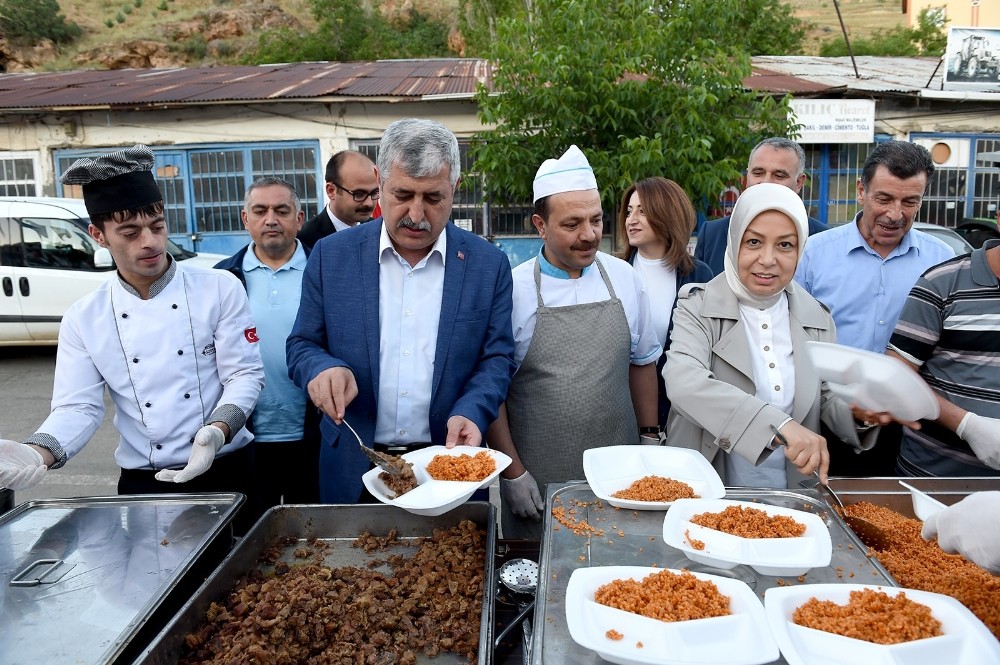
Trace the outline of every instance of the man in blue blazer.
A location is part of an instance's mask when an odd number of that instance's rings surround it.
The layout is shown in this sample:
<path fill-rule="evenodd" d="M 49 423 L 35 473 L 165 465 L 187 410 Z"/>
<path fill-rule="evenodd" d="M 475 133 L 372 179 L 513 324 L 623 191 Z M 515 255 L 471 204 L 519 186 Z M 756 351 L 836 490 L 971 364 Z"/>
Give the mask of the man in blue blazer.
<path fill-rule="evenodd" d="M 749 158 L 746 179 L 746 188 L 764 182 L 769 182 L 783 185 L 800 194 L 806 178 L 805 171 L 805 153 L 798 143 L 783 137 L 771 137 L 763 140 L 754 147 Z M 713 276 L 722 273 L 730 220 L 728 216 L 716 220 L 706 221 L 699 230 L 694 254 L 695 258 L 704 262 L 711 268 Z M 812 235 L 827 230 L 828 226 L 814 218 L 808 217 L 808 233 Z"/>
<path fill-rule="evenodd" d="M 289 375 L 321 411 L 320 496 L 323 503 L 354 503 L 365 497 L 361 475 L 371 467 L 344 423 L 345 419 L 367 445 L 396 454 L 431 444 L 478 446 L 504 400 L 513 372 L 512 283 L 509 259 L 492 244 L 449 223 L 460 167 L 457 139 L 445 126 L 428 120 L 406 119 L 391 123 L 382 139 L 377 160 L 383 218 L 320 239 L 310 256 L 303 280 L 300 310 L 286 347 Z"/>

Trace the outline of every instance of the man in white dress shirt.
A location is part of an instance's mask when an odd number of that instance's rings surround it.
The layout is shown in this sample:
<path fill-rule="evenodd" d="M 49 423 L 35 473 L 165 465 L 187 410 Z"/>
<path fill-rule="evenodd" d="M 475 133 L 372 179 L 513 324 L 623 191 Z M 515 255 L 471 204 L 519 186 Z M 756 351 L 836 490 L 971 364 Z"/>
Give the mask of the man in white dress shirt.
<path fill-rule="evenodd" d="M 513 373 L 511 322 L 511 270 L 506 255 L 490 243 L 448 222 L 461 170 L 457 138 L 443 125 L 428 120 L 408 119 L 392 122 L 381 139 L 378 160 L 383 219 L 341 231 L 317 244 L 307 263 L 299 312 L 286 348 L 290 377 L 325 414 L 321 422 L 320 495 L 324 503 L 348 503 L 371 500 L 360 478 L 370 467 L 347 423 L 365 444 L 395 455 L 432 444 L 478 446 L 489 423 L 495 419 Z"/>
<path fill-rule="evenodd" d="M 561 158 L 546 160 L 538 170 L 534 183 L 535 212 L 531 219 L 544 242 L 538 256 L 513 269 L 513 328 L 517 368 L 504 407 L 488 432 L 488 444 L 511 456 L 513 462 L 501 475 L 502 523 L 505 538 L 539 538 L 543 485 L 583 478 L 582 453 L 587 447 L 659 442 L 656 365 L 662 351 L 653 327 L 648 296 L 640 276 L 628 263 L 599 251 L 604 215 L 594 173 L 582 151 L 572 145 Z"/>
<path fill-rule="evenodd" d="M 61 321 L 51 414 L 23 443 L 0 441 L 0 485 L 21 490 L 39 482 L 48 469 L 58 469 L 85 446 L 103 421 L 105 385 L 115 405 L 115 424 L 121 436 L 114 456 L 121 469 L 118 493 L 237 491 L 247 493 L 252 460 L 248 446 L 253 437 L 243 426 L 263 386 L 264 377 L 255 328 L 245 292 L 237 279 L 226 272 L 188 267 L 173 260 L 166 250 L 167 231 L 162 196 L 152 175 L 153 155 L 147 146 L 136 146 L 91 159 L 79 159 L 62 176 L 63 183 L 81 185 L 91 221 L 89 233 L 101 246 L 109 249 L 117 267 L 117 275 L 70 307 Z"/>

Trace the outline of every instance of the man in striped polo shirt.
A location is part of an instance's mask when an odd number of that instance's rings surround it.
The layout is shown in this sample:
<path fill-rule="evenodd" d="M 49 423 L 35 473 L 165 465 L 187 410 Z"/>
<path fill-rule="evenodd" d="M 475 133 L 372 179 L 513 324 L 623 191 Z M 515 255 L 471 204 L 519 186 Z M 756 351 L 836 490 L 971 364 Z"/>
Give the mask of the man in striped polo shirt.
<path fill-rule="evenodd" d="M 905 429 L 896 469 L 903 476 L 1000 476 L 1000 240 L 990 240 L 972 253 L 946 261 L 927 270 L 911 290 L 888 346 L 888 353 L 906 361 L 918 371 L 938 396 L 940 415 L 936 421 L 922 421 L 920 430 Z"/>

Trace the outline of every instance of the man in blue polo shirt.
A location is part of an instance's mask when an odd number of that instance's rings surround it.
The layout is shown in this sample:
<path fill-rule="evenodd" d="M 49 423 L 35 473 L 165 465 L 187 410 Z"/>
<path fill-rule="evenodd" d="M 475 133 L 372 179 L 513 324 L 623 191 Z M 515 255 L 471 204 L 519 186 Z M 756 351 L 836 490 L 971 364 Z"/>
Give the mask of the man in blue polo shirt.
<path fill-rule="evenodd" d="M 307 403 L 306 394 L 289 379 L 286 361 L 285 344 L 298 312 L 302 282 L 308 252 L 296 236 L 305 219 L 300 200 L 291 183 L 276 177 L 265 177 L 254 181 L 246 191 L 242 219 L 252 241 L 233 256 L 217 264 L 215 268 L 229 270 L 244 283 L 255 318 L 266 383 L 249 422 L 255 437 L 254 465 L 256 485 L 263 500 L 262 510 L 283 503 L 317 503 L 319 499 L 318 484 L 319 435 L 317 410 Z"/>
<path fill-rule="evenodd" d="M 924 270 L 955 256 L 947 244 L 928 234 L 912 229 L 934 168 L 930 153 L 922 146 L 904 141 L 889 141 L 876 146 L 866 160 L 857 184 L 857 198 L 862 207 L 853 221 L 810 238 L 798 265 L 795 280 L 814 297 L 830 309 L 836 325 L 838 343 L 878 353 L 884 353 L 910 290 Z M 838 475 L 893 475 L 901 430 L 897 427 L 884 427 L 873 450 L 853 456 L 831 444 L 831 473 Z"/>

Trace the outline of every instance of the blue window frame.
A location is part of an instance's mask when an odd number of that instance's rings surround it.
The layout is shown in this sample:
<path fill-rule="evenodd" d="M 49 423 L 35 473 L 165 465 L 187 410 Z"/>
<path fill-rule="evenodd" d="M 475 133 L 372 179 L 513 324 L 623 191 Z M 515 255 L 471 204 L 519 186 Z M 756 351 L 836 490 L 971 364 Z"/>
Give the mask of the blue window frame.
<path fill-rule="evenodd" d="M 229 254 L 247 242 L 240 215 L 245 190 L 257 177 L 280 176 L 293 184 L 301 199 L 306 218 L 314 217 L 322 204 L 321 191 L 322 173 L 319 161 L 319 146 L 317 141 L 289 141 L 240 144 L 211 144 L 152 147 L 155 156 L 154 175 L 163 194 L 169 231 L 172 239 L 188 249 Z M 82 150 L 59 150 L 55 152 L 56 173 L 61 173 L 76 159 L 108 152 L 105 148 Z M 82 197 L 79 187 L 64 186 L 57 182 L 59 196 Z"/>

